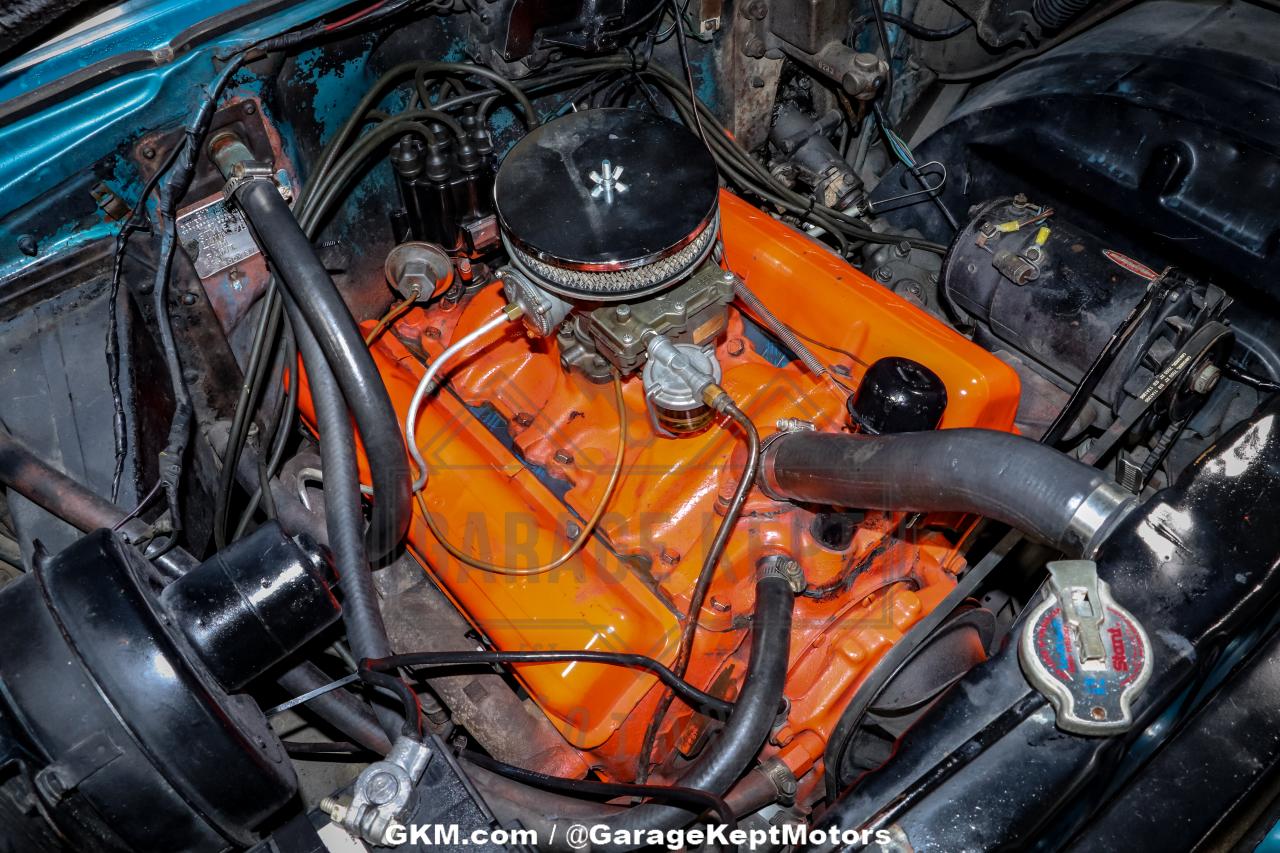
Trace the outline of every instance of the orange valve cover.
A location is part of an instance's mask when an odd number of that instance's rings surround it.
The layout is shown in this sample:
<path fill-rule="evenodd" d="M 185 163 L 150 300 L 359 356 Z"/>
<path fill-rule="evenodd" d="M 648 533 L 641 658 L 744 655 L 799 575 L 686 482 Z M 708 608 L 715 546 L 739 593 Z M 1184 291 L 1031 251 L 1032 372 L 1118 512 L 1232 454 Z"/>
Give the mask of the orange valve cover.
<path fill-rule="evenodd" d="M 499 650 L 590 649 L 642 653 L 672 664 L 694 580 L 742 464 L 742 437 L 729 424 L 681 439 L 660 437 L 651 430 L 640 381 L 625 381 L 628 428 L 623 475 L 593 539 L 575 557 L 548 574 L 518 577 L 472 569 L 447 554 L 419 516 L 410 531 L 410 547 L 477 630 Z M 553 340 L 530 337 L 514 323 L 483 340 L 448 369 L 447 385 L 424 406 L 416 436 L 431 471 L 424 500 L 450 540 L 470 554 L 507 566 L 533 566 L 559 556 L 600 501 L 613 464 L 619 423 L 612 388 L 562 370 Z M 788 685 L 789 715 L 768 746 L 799 776 L 820 768 L 823 748 L 850 697 L 873 664 L 951 589 L 963 564 L 950 535 L 931 524 L 874 512 L 858 524 L 847 547 L 836 550 L 816 538 L 814 511 L 769 500 L 754 491 L 725 551 L 700 618 L 688 679 L 711 692 L 732 699 L 744 668 L 756 563 L 767 554 L 786 553 L 798 559 L 815 594 L 797 598 Z M 726 192 L 720 205 L 727 264 L 784 323 L 817 342 L 813 350 L 854 385 L 868 364 L 887 356 L 907 356 L 933 369 L 946 385 L 949 402 L 941 428 L 974 427 L 1011 430 L 1020 389 L 1012 369 L 931 316 L 880 286 L 810 239 Z M 606 665 L 521 665 L 513 668 L 528 693 L 585 761 L 611 778 L 634 779 L 645 730 L 662 690 L 652 675 Z M 828 380 L 815 379 L 798 363 L 771 362 L 757 325 L 734 309 L 717 350 L 725 388 L 767 437 L 781 418 L 799 418 L 831 432 L 844 428 L 844 395 Z M 503 307 L 501 289 L 488 286 L 460 305 L 411 311 L 373 345 L 374 354 L 401 418 L 429 358 Z M 690 754 L 697 749 L 705 721 L 677 702 L 660 733 L 656 755 Z"/>

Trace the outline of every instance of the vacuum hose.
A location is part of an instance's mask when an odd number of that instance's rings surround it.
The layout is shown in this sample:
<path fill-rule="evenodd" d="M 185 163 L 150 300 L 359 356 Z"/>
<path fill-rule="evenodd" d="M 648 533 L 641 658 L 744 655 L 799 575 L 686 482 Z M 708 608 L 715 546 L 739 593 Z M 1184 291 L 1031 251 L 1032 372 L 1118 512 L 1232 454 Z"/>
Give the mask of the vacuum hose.
<path fill-rule="evenodd" d="M 1003 522 L 1031 537 L 1073 555 L 1091 556 L 1123 515 L 1133 506 L 1134 498 L 1098 470 L 1041 444 L 1012 434 L 980 428 L 878 435 L 803 432 L 779 434 L 765 444 L 761 477 L 763 490 L 775 499 L 881 510 L 973 513 Z"/>
<path fill-rule="evenodd" d="M 743 683 L 728 721 L 718 738 L 689 770 L 672 784 L 721 796 L 744 774 L 758 754 L 773 727 L 781 701 L 789 658 L 794 595 L 786 578 L 764 573 L 757 581 L 750 656 Z M 517 789 L 511 780 L 497 781 L 482 773 L 472 778 L 501 816 L 517 815 L 524 826 L 537 830 L 540 840 L 554 840 L 556 849 L 570 849 L 564 842 L 570 824 L 598 823 L 603 829 L 606 843 L 591 843 L 591 850 L 627 851 L 646 845 L 645 833 L 684 827 L 698 816 L 685 808 L 650 802 L 626 810 L 597 806 L 592 814 L 585 813 L 582 801 L 523 786 Z M 538 804 L 531 815 L 530 803 Z"/>

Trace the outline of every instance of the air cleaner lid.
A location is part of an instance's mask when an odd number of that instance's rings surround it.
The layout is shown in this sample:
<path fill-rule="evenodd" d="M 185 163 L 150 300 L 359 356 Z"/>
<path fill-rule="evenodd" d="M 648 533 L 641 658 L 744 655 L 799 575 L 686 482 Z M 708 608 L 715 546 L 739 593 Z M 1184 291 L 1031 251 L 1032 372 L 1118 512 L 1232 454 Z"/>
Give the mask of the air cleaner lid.
<path fill-rule="evenodd" d="M 522 251 L 549 264 L 572 269 L 597 271 L 627 269 L 661 260 L 692 242 L 715 216 L 719 178 L 714 161 L 700 140 L 680 125 L 650 112 L 614 108 L 577 111 L 538 127 L 512 148 L 502 163 L 495 181 L 496 206 L 506 237 Z"/>

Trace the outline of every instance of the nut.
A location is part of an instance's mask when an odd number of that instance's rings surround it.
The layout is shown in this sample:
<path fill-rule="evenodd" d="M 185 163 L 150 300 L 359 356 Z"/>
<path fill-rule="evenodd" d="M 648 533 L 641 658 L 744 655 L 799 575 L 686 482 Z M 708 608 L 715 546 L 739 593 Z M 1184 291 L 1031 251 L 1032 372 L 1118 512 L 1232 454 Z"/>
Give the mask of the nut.
<path fill-rule="evenodd" d="M 1217 385 L 1221 377 L 1221 370 L 1214 363 L 1206 363 L 1198 369 L 1192 381 L 1192 390 L 1198 394 L 1207 394 Z"/>

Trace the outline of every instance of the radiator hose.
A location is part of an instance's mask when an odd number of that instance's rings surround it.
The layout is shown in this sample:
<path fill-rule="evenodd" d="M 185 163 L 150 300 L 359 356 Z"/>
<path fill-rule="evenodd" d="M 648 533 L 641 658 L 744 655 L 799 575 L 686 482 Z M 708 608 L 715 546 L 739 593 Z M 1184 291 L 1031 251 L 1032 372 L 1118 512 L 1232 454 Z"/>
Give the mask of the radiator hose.
<path fill-rule="evenodd" d="M 374 497 L 367 539 L 370 559 L 378 560 L 394 550 L 407 530 L 410 513 L 409 472 L 398 420 L 385 387 L 352 316 L 329 275 L 275 185 L 265 181 L 251 181 L 237 192 L 236 199 L 278 273 L 279 280 L 296 305 L 296 316 L 309 327 L 338 384 L 355 421 L 369 461 Z"/>
<path fill-rule="evenodd" d="M 789 657 L 794 594 L 786 578 L 766 573 L 757 580 L 750 655 L 747 669 L 730 718 L 718 737 L 689 769 L 671 784 L 722 795 L 746 772 L 764 744 L 774 724 L 782 698 Z M 474 774 L 473 779 L 501 818 L 514 817 L 538 834 L 541 849 L 583 849 L 566 844 L 569 828 L 575 824 L 598 826 L 603 838 L 590 839 L 589 850 L 626 851 L 649 845 L 644 834 L 685 827 L 698 815 L 676 806 L 647 803 L 626 810 L 597 806 L 594 814 L 584 809 L 583 801 L 529 787 L 516 788 L 510 780 L 497 780 L 486 774 Z"/>
<path fill-rule="evenodd" d="M 800 432 L 775 435 L 765 444 L 761 472 L 761 488 L 774 499 L 877 510 L 972 513 L 1000 521 L 1037 540 L 1072 555 L 1091 556 L 1123 515 L 1133 506 L 1135 498 L 1096 469 L 1051 448 L 1013 434 L 983 429 L 957 429 L 877 435 Z"/>

